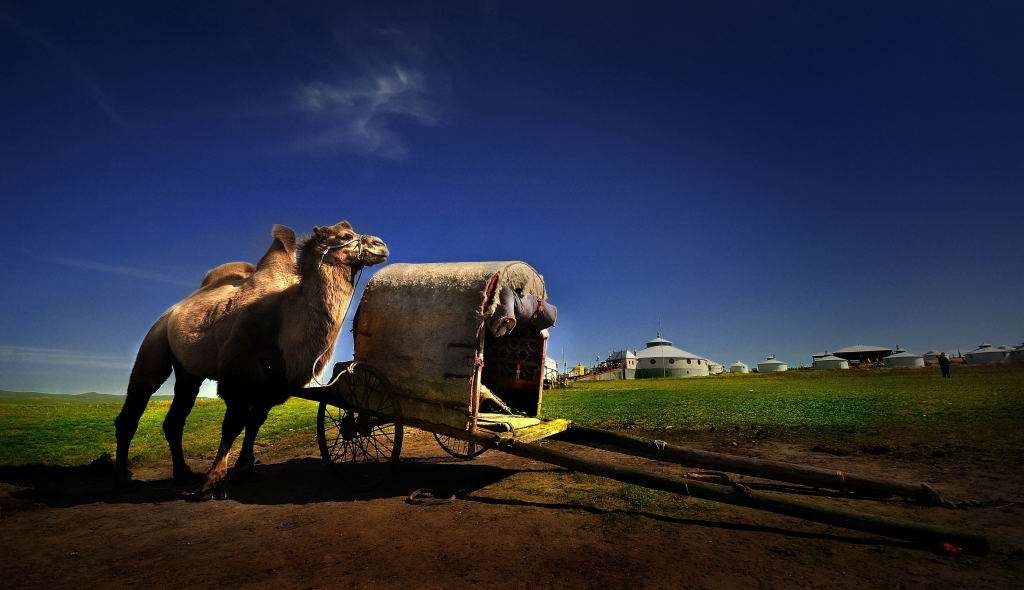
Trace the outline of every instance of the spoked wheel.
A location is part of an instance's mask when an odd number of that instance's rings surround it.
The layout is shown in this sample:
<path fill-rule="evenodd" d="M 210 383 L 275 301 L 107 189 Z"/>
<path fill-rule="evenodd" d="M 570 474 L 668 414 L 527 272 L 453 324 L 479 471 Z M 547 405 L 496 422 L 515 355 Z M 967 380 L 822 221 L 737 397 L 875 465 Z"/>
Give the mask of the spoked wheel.
<path fill-rule="evenodd" d="M 369 365 L 357 363 L 352 365 L 348 373 L 341 376 L 340 386 L 343 400 L 341 406 L 321 402 L 317 414 L 318 442 L 322 459 L 334 468 L 343 466 L 346 479 L 355 487 L 364 489 L 377 484 L 387 475 L 389 467 L 399 460 L 403 436 L 399 405 L 383 376 Z"/>
<path fill-rule="evenodd" d="M 434 437 L 441 448 L 454 457 L 467 460 L 472 459 L 484 453 L 487 449 L 485 446 L 460 439 L 455 437 L 434 433 Z"/>

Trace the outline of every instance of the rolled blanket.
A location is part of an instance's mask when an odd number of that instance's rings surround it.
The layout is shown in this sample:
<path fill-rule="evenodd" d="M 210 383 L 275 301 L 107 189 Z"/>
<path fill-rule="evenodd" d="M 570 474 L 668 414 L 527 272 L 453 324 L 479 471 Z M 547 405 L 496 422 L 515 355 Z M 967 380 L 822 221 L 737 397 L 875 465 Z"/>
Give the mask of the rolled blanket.
<path fill-rule="evenodd" d="M 544 300 L 532 295 L 522 296 L 511 288 L 505 287 L 498 294 L 499 302 L 488 324 L 489 328 L 494 336 L 501 337 L 511 332 L 517 325 L 522 324 L 532 327 L 539 331 L 555 325 L 557 317 L 557 308 Z"/>

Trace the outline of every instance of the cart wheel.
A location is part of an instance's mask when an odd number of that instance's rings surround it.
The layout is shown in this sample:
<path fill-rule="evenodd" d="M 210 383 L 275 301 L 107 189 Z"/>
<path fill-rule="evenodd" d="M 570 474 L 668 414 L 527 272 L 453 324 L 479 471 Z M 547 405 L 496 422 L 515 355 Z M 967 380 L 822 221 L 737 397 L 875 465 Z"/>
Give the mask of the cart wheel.
<path fill-rule="evenodd" d="M 434 438 L 444 451 L 457 458 L 469 460 L 479 456 L 487 450 L 485 446 L 467 441 L 454 437 L 434 433 Z"/>
<path fill-rule="evenodd" d="M 318 442 L 322 459 L 331 466 L 347 465 L 345 473 L 351 476 L 357 486 L 362 487 L 377 483 L 386 473 L 379 468 L 397 462 L 401 451 L 403 432 L 398 401 L 391 393 L 386 381 L 380 373 L 368 365 L 357 362 L 342 379 L 344 406 L 338 406 L 324 402 L 320 403 L 317 416 Z"/>

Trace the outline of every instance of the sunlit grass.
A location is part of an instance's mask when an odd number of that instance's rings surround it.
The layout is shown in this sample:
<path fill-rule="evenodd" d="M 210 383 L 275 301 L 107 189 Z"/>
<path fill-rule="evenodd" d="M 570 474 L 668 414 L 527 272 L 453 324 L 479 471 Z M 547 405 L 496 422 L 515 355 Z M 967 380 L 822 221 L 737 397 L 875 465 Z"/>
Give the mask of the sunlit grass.
<path fill-rule="evenodd" d="M 32 463 L 55 465 L 77 465 L 91 462 L 104 452 L 114 454 L 115 442 L 113 420 L 120 410 L 120 403 L 47 402 L 45 398 L 37 398 L 29 401 L 15 400 L 0 402 L 0 465 L 16 465 Z M 316 403 L 294 398 L 273 410 L 260 432 L 260 441 L 282 444 L 304 443 L 315 449 Z M 219 441 L 224 405 L 220 399 L 199 399 L 188 419 L 183 442 L 186 457 L 214 453 Z M 141 464 L 166 461 L 169 456 L 162 430 L 162 422 L 170 406 L 168 401 L 153 401 L 148 406 L 132 444 L 130 455 L 134 463 Z"/>

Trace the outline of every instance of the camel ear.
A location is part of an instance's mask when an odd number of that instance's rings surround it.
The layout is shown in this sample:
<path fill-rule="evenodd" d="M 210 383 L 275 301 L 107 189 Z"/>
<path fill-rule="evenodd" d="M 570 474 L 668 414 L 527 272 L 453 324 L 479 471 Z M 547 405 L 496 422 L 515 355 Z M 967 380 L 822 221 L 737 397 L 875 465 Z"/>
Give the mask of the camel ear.
<path fill-rule="evenodd" d="M 328 228 L 319 226 L 314 226 L 313 231 L 314 235 L 318 238 L 323 238 L 327 233 Z"/>
<path fill-rule="evenodd" d="M 342 221 L 335 225 L 336 229 L 337 228 L 352 230 L 352 225 L 347 221 Z"/>

